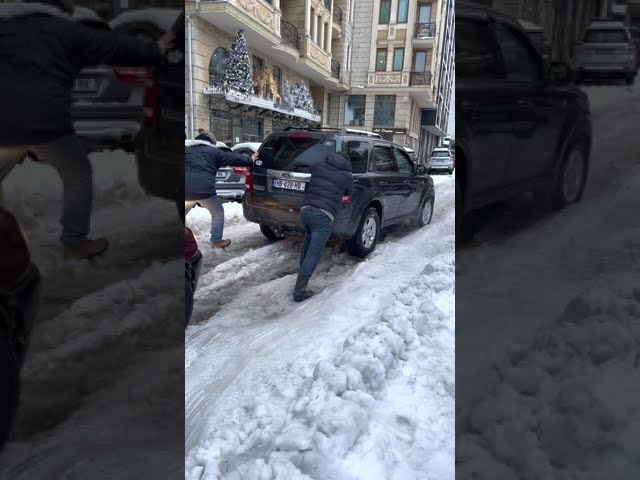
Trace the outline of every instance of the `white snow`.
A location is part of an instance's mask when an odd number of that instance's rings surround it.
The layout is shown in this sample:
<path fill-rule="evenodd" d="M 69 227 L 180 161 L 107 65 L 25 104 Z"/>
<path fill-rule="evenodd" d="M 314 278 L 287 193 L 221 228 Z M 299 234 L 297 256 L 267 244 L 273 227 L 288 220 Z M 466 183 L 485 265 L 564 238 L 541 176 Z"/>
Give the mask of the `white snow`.
<path fill-rule="evenodd" d="M 636 440 L 640 429 L 638 376 L 640 295 L 637 289 L 640 260 L 640 227 L 637 221 L 637 186 L 640 181 L 640 163 L 637 159 L 640 143 L 636 130 L 640 90 L 636 87 L 586 87 L 592 107 L 594 140 L 590 176 L 583 202 L 561 212 L 543 217 L 504 219 L 480 234 L 473 244 L 457 253 L 456 289 L 465 294 L 457 300 L 458 318 L 466 321 L 457 325 L 458 396 L 456 421 L 459 433 L 457 441 L 457 468 L 462 478 L 526 479 L 575 479 L 636 478 L 639 467 L 640 449 Z M 513 232 L 512 223 L 523 225 Z"/>
<path fill-rule="evenodd" d="M 257 225 L 244 221 L 239 204 L 225 204 L 226 222 L 225 237 L 233 240 L 226 252 L 208 248 L 209 213 L 197 207 L 187 216 L 208 262 L 195 299 L 194 324 L 187 329 L 185 358 L 186 378 L 186 478 L 209 479 L 452 479 L 454 474 L 454 231 L 454 185 L 452 177 L 436 177 L 436 204 L 432 224 L 417 231 L 406 225 L 392 230 L 371 256 L 361 262 L 347 255 L 341 241 L 331 241 L 310 284 L 317 295 L 299 305 L 291 300 L 301 245 L 299 237 L 270 244 L 262 236 Z"/>

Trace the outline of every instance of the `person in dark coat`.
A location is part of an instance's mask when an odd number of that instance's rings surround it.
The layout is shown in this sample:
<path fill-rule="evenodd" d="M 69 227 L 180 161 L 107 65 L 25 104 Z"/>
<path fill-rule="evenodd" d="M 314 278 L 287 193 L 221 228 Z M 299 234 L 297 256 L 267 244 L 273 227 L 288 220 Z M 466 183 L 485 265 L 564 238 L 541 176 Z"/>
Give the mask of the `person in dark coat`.
<path fill-rule="evenodd" d="M 208 132 L 202 132 L 194 140 L 185 142 L 185 201 L 196 201 L 210 212 L 212 223 L 210 233 L 211 244 L 215 248 L 224 248 L 230 245 L 231 241 L 223 238 L 224 222 L 224 210 L 215 188 L 216 174 L 219 168 L 229 166 L 239 166 L 250 167 L 258 157 L 258 153 L 254 153 L 251 157 L 221 150 L 214 146 L 217 142 L 214 135 Z"/>
<path fill-rule="evenodd" d="M 41 0 L 37 2 L 25 0 L 18 2 L 0 3 L 0 103 L 2 110 L 0 117 L 0 182 L 4 179 L 15 165 L 29 155 L 51 165 L 57 172 L 63 183 L 62 243 L 65 258 L 89 258 L 103 253 L 108 247 L 108 241 L 104 238 L 88 240 L 93 191 L 91 164 L 85 151 L 75 133 L 71 111 L 74 81 L 83 67 L 97 64 L 144 65 L 160 65 L 164 54 L 173 45 L 174 33 L 168 32 L 157 43 L 107 31 L 97 31 L 73 20 L 74 0 Z"/>
<path fill-rule="evenodd" d="M 334 219 L 344 196 L 352 195 L 353 189 L 353 182 L 351 165 L 348 154 L 341 152 L 337 154 L 330 153 L 323 159 L 312 165 L 309 187 L 305 195 L 300 213 L 300 221 L 305 231 L 305 235 L 300 262 L 300 269 L 294 289 L 294 301 L 299 302 L 309 298 L 315 293 L 307 289 L 308 283 L 318 264 L 327 242 L 332 232 Z"/>

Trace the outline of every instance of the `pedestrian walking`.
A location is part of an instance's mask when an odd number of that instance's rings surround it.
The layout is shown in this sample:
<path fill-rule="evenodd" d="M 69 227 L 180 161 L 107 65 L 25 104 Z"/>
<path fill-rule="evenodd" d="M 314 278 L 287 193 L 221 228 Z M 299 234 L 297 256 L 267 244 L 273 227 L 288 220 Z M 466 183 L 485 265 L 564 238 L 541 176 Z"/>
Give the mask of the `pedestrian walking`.
<path fill-rule="evenodd" d="M 210 241 L 213 248 L 224 248 L 230 246 L 231 240 L 223 239 L 224 223 L 224 209 L 215 189 L 216 174 L 219 168 L 230 166 L 239 166 L 250 167 L 258 157 L 258 153 L 254 153 L 251 157 L 221 150 L 215 146 L 217 141 L 214 135 L 208 132 L 202 132 L 194 140 L 185 142 L 185 201 L 197 201 L 200 205 L 208 210 L 211 216 Z"/>
<path fill-rule="evenodd" d="M 144 65 L 161 65 L 163 54 L 173 46 L 174 34 L 170 32 L 161 37 L 157 43 L 108 31 L 96 31 L 73 20 L 74 0 L 25 0 L 18 2 L 0 3 L 0 102 L 2 109 L 0 116 L 0 182 L 6 177 L 14 166 L 28 156 L 50 165 L 55 169 L 63 183 L 62 233 L 60 238 L 65 258 L 80 259 L 101 255 L 109 246 L 106 238 L 88 239 L 93 192 L 93 183 L 91 165 L 87 153 L 76 136 L 71 115 L 72 91 L 75 79 L 83 67 L 97 64 Z"/>
<path fill-rule="evenodd" d="M 295 285 L 293 297 L 294 301 L 300 302 L 309 298 L 315 293 L 307 289 L 308 283 L 318 264 L 331 233 L 335 216 L 344 196 L 353 194 L 353 181 L 349 156 L 344 151 L 337 154 L 330 153 L 324 158 L 312 165 L 310 183 L 304 198 L 300 213 L 300 222 L 305 232 L 304 240 L 300 262 L 300 269 Z"/>

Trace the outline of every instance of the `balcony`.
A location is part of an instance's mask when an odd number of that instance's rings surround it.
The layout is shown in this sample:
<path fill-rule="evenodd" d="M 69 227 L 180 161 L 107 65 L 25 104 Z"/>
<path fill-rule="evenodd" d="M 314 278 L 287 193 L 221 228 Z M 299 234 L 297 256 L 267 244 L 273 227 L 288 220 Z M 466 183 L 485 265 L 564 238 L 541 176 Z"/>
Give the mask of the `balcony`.
<path fill-rule="evenodd" d="M 436 23 L 430 22 L 432 23 L 415 23 L 415 30 L 413 38 L 414 39 L 414 43 L 418 43 L 422 45 L 432 45 L 435 39 L 436 33 Z"/>
<path fill-rule="evenodd" d="M 431 72 L 410 72 L 410 80 L 409 85 L 413 87 L 414 86 L 431 86 L 432 75 Z"/>
<path fill-rule="evenodd" d="M 281 25 L 280 27 L 282 40 L 285 45 L 290 46 L 298 50 L 300 49 L 300 36 L 296 27 L 289 23 L 285 21 L 281 20 Z"/>
<path fill-rule="evenodd" d="M 331 60 L 331 75 L 339 80 L 340 78 L 341 64 L 335 60 Z"/>

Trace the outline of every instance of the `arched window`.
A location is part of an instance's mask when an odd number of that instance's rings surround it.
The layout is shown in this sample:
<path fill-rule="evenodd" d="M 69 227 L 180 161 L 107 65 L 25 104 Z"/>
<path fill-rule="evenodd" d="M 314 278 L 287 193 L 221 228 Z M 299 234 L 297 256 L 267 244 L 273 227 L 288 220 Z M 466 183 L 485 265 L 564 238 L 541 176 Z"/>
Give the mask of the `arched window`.
<path fill-rule="evenodd" d="M 224 73 L 229 56 L 229 54 L 227 50 L 221 47 L 215 50 L 210 60 L 209 67 L 209 72 L 210 84 L 220 86 L 222 85 Z"/>

